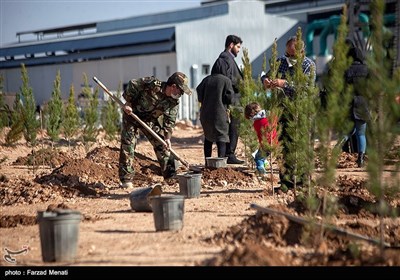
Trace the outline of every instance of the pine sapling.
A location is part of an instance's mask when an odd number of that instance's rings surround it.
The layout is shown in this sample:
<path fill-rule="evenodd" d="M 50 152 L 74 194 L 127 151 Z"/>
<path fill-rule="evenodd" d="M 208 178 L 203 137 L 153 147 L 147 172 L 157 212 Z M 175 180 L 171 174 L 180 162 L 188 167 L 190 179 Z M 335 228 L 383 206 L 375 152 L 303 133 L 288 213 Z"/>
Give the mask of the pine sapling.
<path fill-rule="evenodd" d="M 5 138 L 6 144 L 9 146 L 15 144 L 22 137 L 23 133 L 24 126 L 23 125 L 22 104 L 20 97 L 20 93 L 18 92 L 17 91 L 14 101 L 13 106 L 13 110 L 11 114 L 11 127 Z"/>
<path fill-rule="evenodd" d="M 84 131 L 84 136 L 83 134 L 84 141 L 92 142 L 96 142 L 96 137 L 98 133 L 97 127 L 96 127 L 99 116 L 98 115 L 98 106 L 99 102 L 98 97 L 98 89 L 97 86 L 92 95 L 88 82 L 86 74 L 84 74 L 84 94 L 88 97 L 89 101 L 88 105 L 85 109 L 84 120 L 85 124 Z"/>
<path fill-rule="evenodd" d="M 106 138 L 111 141 L 115 139 L 116 138 L 116 134 L 119 130 L 120 116 L 119 107 L 117 103 L 110 98 L 109 98 L 105 105 L 102 109 L 102 114 L 101 118 L 103 127 L 106 133 Z M 117 98 L 120 98 L 121 94 L 121 85 L 120 83 L 117 94 Z"/>
<path fill-rule="evenodd" d="M 36 117 L 36 105 L 32 89 L 29 85 L 29 79 L 27 70 L 24 64 L 22 64 L 21 76 L 22 80 L 22 85 L 20 88 L 20 95 L 22 102 L 22 106 L 21 106 L 23 122 L 24 129 L 23 131 L 24 137 L 28 143 L 35 146 L 37 135 L 37 131 L 39 127 L 39 123 Z"/>
<path fill-rule="evenodd" d="M 391 74 L 392 62 L 387 56 L 387 52 L 384 48 L 385 40 L 383 33 L 383 17 L 385 6 L 384 1 L 373 0 L 370 6 L 371 14 L 371 23 L 372 27 L 371 42 L 372 51 L 367 61 L 369 72 L 371 78 L 366 80 L 365 93 L 365 97 L 368 102 L 372 121 L 367 125 L 368 145 L 368 158 L 367 171 L 369 175 L 368 189 L 377 199 L 379 203 L 378 211 L 380 218 L 380 243 L 381 255 L 383 258 L 384 248 L 384 237 L 385 233 L 384 216 L 388 215 L 389 205 L 387 201 L 400 193 L 400 188 L 396 183 L 400 180 L 384 180 L 385 158 L 398 135 L 396 128 L 397 122 L 400 117 L 400 110 L 398 104 L 395 104 L 395 97 L 399 90 L 400 68 L 395 69 Z M 399 171 L 399 165 L 397 165 L 397 171 Z"/>
<path fill-rule="evenodd" d="M 341 138 L 350 131 L 351 127 L 349 120 L 349 113 L 350 103 L 352 98 L 351 87 L 346 87 L 345 78 L 345 73 L 352 61 L 347 55 L 349 48 L 345 42 L 348 33 L 347 20 L 347 11 L 346 6 L 344 6 L 340 24 L 338 28 L 337 38 L 333 46 L 333 58 L 328 65 L 329 69 L 327 73 L 323 78 L 323 89 L 325 92 L 326 104 L 321 104 L 319 111 L 317 126 L 317 132 L 320 144 L 317 150 L 317 153 L 321 161 L 324 172 L 318 180 L 318 185 L 333 188 L 335 179 L 337 161 L 341 150 L 340 144 L 333 148 L 331 144 L 337 133 Z"/>
<path fill-rule="evenodd" d="M 64 134 L 68 142 L 68 145 L 70 145 L 70 141 L 76 134 L 79 128 L 80 120 L 80 119 L 76 104 L 74 87 L 71 83 L 67 107 L 66 108 L 64 116 L 64 121 L 62 122 Z"/>
<path fill-rule="evenodd" d="M 295 187 L 299 179 L 303 181 L 303 186 L 310 183 L 309 179 L 312 175 L 313 169 L 313 154 L 312 150 L 313 142 L 313 125 L 312 121 L 315 117 L 315 108 L 317 93 L 318 91 L 315 85 L 315 69 L 311 69 L 311 75 L 303 74 L 302 63 L 296 63 L 294 66 L 294 76 L 287 76 L 288 83 L 292 85 L 294 92 L 293 96 L 289 97 L 285 97 L 283 101 L 285 118 L 287 119 L 287 133 L 288 137 L 284 140 L 288 151 L 284 160 L 287 165 L 293 166 L 293 174 L 290 174 L 293 179 Z M 299 62 L 304 60 L 304 44 L 301 38 L 302 37 L 301 28 L 299 27 L 297 32 L 296 49 L 296 58 Z"/>
<path fill-rule="evenodd" d="M 48 104 L 47 111 L 46 125 L 48 134 L 53 142 L 59 140 L 59 136 L 62 125 L 63 115 L 63 103 L 61 97 L 61 80 L 60 71 L 58 71 L 56 78 L 54 82 L 54 87 L 52 93 L 51 98 Z"/>
<path fill-rule="evenodd" d="M 11 114 L 10 110 L 6 103 L 5 102 L 4 98 L 3 85 L 3 76 L 4 75 L 0 74 L 0 131 L 5 127 L 11 126 L 10 125 L 10 123 L 9 118 Z"/>

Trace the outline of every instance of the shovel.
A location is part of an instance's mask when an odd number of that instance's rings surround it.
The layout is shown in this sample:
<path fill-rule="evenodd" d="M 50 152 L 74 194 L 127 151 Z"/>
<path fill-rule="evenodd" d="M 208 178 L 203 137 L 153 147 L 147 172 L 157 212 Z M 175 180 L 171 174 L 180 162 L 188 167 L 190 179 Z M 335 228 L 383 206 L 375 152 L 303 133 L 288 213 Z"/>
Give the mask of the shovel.
<path fill-rule="evenodd" d="M 161 143 L 165 146 L 167 146 L 166 142 L 157 134 L 145 123 L 135 114 L 131 112 L 129 115 L 131 116 L 144 128 L 154 137 Z M 93 80 L 111 97 L 122 109 L 124 105 L 120 99 L 116 97 L 113 93 L 109 91 L 105 85 L 95 77 L 93 77 Z M 180 161 L 184 166 L 191 170 L 196 172 L 200 171 L 200 169 L 192 166 L 189 166 L 189 163 L 183 159 L 171 148 L 169 150 L 176 160 Z"/>

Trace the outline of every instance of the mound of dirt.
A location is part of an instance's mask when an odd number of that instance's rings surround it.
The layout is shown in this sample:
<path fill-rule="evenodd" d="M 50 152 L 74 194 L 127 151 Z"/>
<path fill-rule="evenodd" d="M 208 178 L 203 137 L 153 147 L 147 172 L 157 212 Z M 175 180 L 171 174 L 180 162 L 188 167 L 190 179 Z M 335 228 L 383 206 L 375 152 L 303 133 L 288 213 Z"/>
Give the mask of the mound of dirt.
<path fill-rule="evenodd" d="M 340 169 L 347 168 L 358 168 L 357 162 L 358 154 L 356 153 L 348 153 L 342 152 L 339 157 L 338 160 L 337 165 L 336 167 Z M 366 163 L 368 161 L 368 157 L 366 156 L 365 155 L 365 159 Z"/>
<path fill-rule="evenodd" d="M 46 202 L 52 200 L 62 200 L 72 198 L 78 196 L 93 196 L 97 197 L 107 195 L 110 187 L 115 187 L 119 185 L 118 170 L 119 149 L 110 147 L 98 147 L 87 154 L 85 158 L 69 158 L 66 153 L 58 150 L 46 149 L 41 150 L 33 155 L 31 154 L 25 157 L 20 157 L 13 163 L 18 165 L 25 164 L 31 164 L 30 160 L 34 158 L 36 163 L 43 164 L 42 158 L 47 165 L 54 166 L 62 165 L 53 170 L 50 174 L 36 177 L 34 180 L 20 179 L 8 179 L 4 175 L 0 181 L 0 191 L 1 205 L 30 204 L 41 202 Z M 148 185 L 154 183 L 154 176 L 160 175 L 160 168 L 157 161 L 151 159 L 141 154 L 136 153 L 134 162 L 135 174 L 134 180 L 137 185 Z"/>
<path fill-rule="evenodd" d="M 33 204 L 43 202 L 73 198 L 79 195 L 79 191 L 76 189 L 64 188 L 59 186 L 51 185 L 42 185 L 27 179 L 12 179 L 5 182 L 0 182 L 0 197 L 1 205 Z"/>
<path fill-rule="evenodd" d="M 358 168 L 357 162 L 358 154 L 356 153 L 350 153 L 342 152 L 338 157 L 336 166 L 338 169 L 353 168 Z M 316 156 L 315 161 L 315 167 L 318 168 L 323 168 L 322 162 L 318 156 Z M 365 161 L 367 162 L 367 154 L 365 157 Z"/>
<path fill-rule="evenodd" d="M 0 217 L 0 228 L 6 228 L 15 227 L 19 225 L 33 225 L 37 224 L 37 220 L 36 217 L 29 216 L 23 215 L 15 215 L 13 216 L 7 215 Z"/>
<path fill-rule="evenodd" d="M 281 252 L 270 247 L 265 246 L 265 244 L 259 244 L 252 241 L 249 241 L 244 244 L 240 246 L 229 246 L 220 253 L 219 256 L 206 261 L 200 265 L 211 266 L 287 266 L 291 265 L 291 258 L 285 254 Z"/>
<path fill-rule="evenodd" d="M 32 150 L 30 154 L 24 157 L 18 157 L 13 163 L 13 165 L 19 165 L 40 166 L 49 166 L 53 168 L 57 167 L 61 165 L 69 159 L 69 156 L 65 153 L 56 149 L 47 148 L 45 149 L 41 149 L 37 151 Z"/>
<path fill-rule="evenodd" d="M 98 147 L 87 154 L 85 158 L 81 159 L 71 159 L 66 161 L 63 165 L 56 169 L 50 174 L 35 179 L 36 182 L 46 185 L 54 185 L 78 189 L 81 194 L 85 195 L 100 196 L 108 194 L 107 190 L 111 187 L 115 187 L 119 185 L 118 168 L 119 151 L 117 148 L 105 147 Z M 147 185 L 153 182 L 152 176 L 161 172 L 157 162 L 137 153 L 134 162 L 135 175 L 134 180 L 136 184 L 143 184 Z"/>
<path fill-rule="evenodd" d="M 203 169 L 202 174 L 202 179 L 208 181 L 218 181 L 235 182 L 243 181 L 246 182 L 252 182 L 254 178 L 253 175 L 242 171 L 240 168 L 229 168 L 231 167 L 223 168 L 215 168 L 207 167 Z"/>
<path fill-rule="evenodd" d="M 394 249 L 386 249 L 383 260 L 376 248 L 370 244 L 348 239 L 344 236 L 326 230 L 322 241 L 318 241 L 321 234 L 319 228 L 306 228 L 301 224 L 290 221 L 282 216 L 257 213 L 236 226 L 230 227 L 227 231 L 219 233 L 204 241 L 227 246 L 224 250 L 216 256 L 197 264 L 208 266 L 244 266 L 248 265 L 255 266 L 276 265 L 280 266 L 289 265 L 299 265 L 303 266 L 314 265 L 382 265 L 389 262 L 397 266 L 400 262 L 400 254 L 393 254 Z M 369 237 L 379 236 L 379 225 L 373 226 L 359 222 L 348 222 L 342 227 L 350 232 Z M 398 247 L 398 236 L 400 229 L 400 225 L 396 224 L 386 225 L 385 241 L 393 247 Z M 280 211 L 296 215 L 294 211 L 281 205 L 272 207 Z M 313 238 L 307 240 L 308 236 Z"/>

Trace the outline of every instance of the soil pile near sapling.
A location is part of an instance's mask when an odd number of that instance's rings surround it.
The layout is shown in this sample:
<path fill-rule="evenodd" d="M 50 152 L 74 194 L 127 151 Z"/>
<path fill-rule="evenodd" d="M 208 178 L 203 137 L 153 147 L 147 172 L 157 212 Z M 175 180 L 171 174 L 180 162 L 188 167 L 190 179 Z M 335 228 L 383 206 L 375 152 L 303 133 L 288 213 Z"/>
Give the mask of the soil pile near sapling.
<path fill-rule="evenodd" d="M 244 171 L 240 168 L 229 168 L 231 167 L 223 168 L 217 168 L 207 167 L 202 170 L 202 178 L 207 184 L 212 185 L 217 185 L 222 182 L 231 183 L 249 183 L 254 181 L 254 176 Z"/>
<path fill-rule="evenodd" d="M 66 199 L 71 199 L 78 196 L 89 196 L 96 197 L 107 195 L 110 187 L 117 187 L 119 183 L 118 172 L 119 149 L 108 147 L 99 147 L 88 153 L 85 158 L 73 159 L 69 158 L 65 153 L 58 151 L 60 156 L 54 153 L 56 149 L 51 152 L 52 157 L 65 160 L 62 165 L 53 170 L 50 174 L 39 176 L 32 180 L 21 178 L 9 179 L 3 176 L 0 182 L 0 193 L 1 205 L 27 204 L 31 204 L 50 201 L 52 200 L 59 201 Z M 136 174 L 134 178 L 136 184 L 149 185 L 155 181 L 160 172 L 159 163 L 137 152 L 134 164 Z M 29 157 L 21 158 L 15 162 L 26 162 Z"/>
<path fill-rule="evenodd" d="M 63 165 L 56 169 L 50 174 L 36 179 L 35 181 L 41 184 L 61 186 L 78 189 L 81 194 L 86 195 L 99 196 L 107 194 L 110 187 L 117 187 L 119 183 L 118 170 L 119 151 L 117 148 L 105 147 L 99 147 L 88 153 L 84 159 L 73 159 L 66 161 Z M 153 176 L 160 172 L 157 162 L 137 153 L 136 152 L 134 164 L 135 172 L 134 182 L 139 185 L 153 183 Z"/>
<path fill-rule="evenodd" d="M 8 228 L 20 226 L 27 226 L 39 224 L 36 216 L 31 216 L 21 215 L 17 214 L 19 215 L 4 215 L 0 216 L 0 228 Z M 46 209 L 45 211 L 48 212 L 52 212 L 57 210 L 58 209 L 66 209 L 77 210 L 72 208 L 68 205 L 64 203 L 60 203 L 58 204 L 49 204 Z M 94 216 L 87 215 L 83 214 L 83 221 L 88 221 L 93 222 L 102 219 L 106 219 L 103 217 L 99 217 L 98 215 Z"/>
<path fill-rule="evenodd" d="M 336 181 L 336 184 L 338 188 L 333 194 L 338 198 L 338 202 L 341 207 L 339 212 L 347 215 L 352 214 L 356 214 L 360 218 L 374 217 L 377 218 L 379 214 L 379 202 L 367 189 L 367 180 L 344 175 L 340 175 Z M 391 197 L 385 196 L 385 201 L 389 202 L 387 207 L 385 216 L 400 216 L 400 201 L 399 196 Z"/>
<path fill-rule="evenodd" d="M 336 167 L 340 169 L 349 168 L 358 168 L 357 162 L 358 154 L 356 153 L 348 153 L 342 152 L 339 157 L 337 163 Z M 369 161 L 368 160 L 368 156 L 366 154 L 365 156 L 365 162 Z"/>
<path fill-rule="evenodd" d="M 290 221 L 283 216 L 258 213 L 244 220 L 239 224 L 231 227 L 226 231 L 205 240 L 207 242 L 225 245 L 225 249 L 215 257 L 211 258 L 200 263 L 197 265 L 210 266 L 291 266 L 295 265 L 306 266 L 325 265 L 332 266 L 363 265 L 400 265 L 400 255 L 398 249 L 386 249 L 382 260 L 377 246 L 354 240 L 349 239 L 342 235 L 326 231 L 322 242 L 316 243 L 317 237 L 322 233 L 316 228 L 312 233 L 313 238 L 306 240 L 307 234 L 303 235 L 305 230 L 304 225 Z M 342 229 L 368 237 L 374 237 L 379 236 L 379 225 L 373 226 L 357 221 L 353 221 L 340 225 Z M 385 241 L 394 247 L 398 247 L 400 228 L 399 224 L 386 225 L 385 236 Z M 295 216 L 299 216 L 294 210 L 282 205 L 275 205 L 270 207 Z"/>
<path fill-rule="evenodd" d="M 16 215 L 12 216 L 10 215 L 0 216 L 0 228 L 6 228 L 15 227 L 18 225 L 33 225 L 37 224 L 37 220 L 36 217 L 23 215 Z"/>
<path fill-rule="evenodd" d="M 56 149 L 47 148 L 45 149 L 41 149 L 37 151 L 33 151 L 28 155 L 24 157 L 18 157 L 13 163 L 13 165 L 17 165 L 40 166 L 49 166 L 53 168 L 58 167 L 71 158 L 67 154 L 67 153 L 60 151 Z"/>
<path fill-rule="evenodd" d="M 19 225 L 26 226 L 32 225 L 36 225 L 38 223 L 37 218 L 36 216 L 31 216 L 21 215 L 17 214 L 19 215 L 5 215 L 0 217 L 0 227 L 5 228 L 15 227 Z M 61 203 L 57 205 L 53 204 L 50 204 L 46 210 L 47 211 L 52 211 L 56 209 L 70 209 L 66 204 L 62 203 Z"/>
<path fill-rule="evenodd" d="M 79 190 L 71 188 L 65 188 L 61 186 L 53 185 L 43 185 L 28 179 L 23 178 L 19 179 L 16 178 L 11 180 L 6 180 L 0 183 L 0 205 L 34 204 L 42 202 L 52 201 L 54 200 L 58 201 L 66 199 L 71 199 L 78 196 L 80 194 Z"/>
<path fill-rule="evenodd" d="M 358 266 L 371 265 L 376 266 L 385 265 L 400 266 L 400 246 L 400 224 L 398 219 L 392 220 L 391 215 L 400 216 L 400 200 L 398 196 L 391 200 L 387 215 L 388 219 L 385 223 L 385 231 L 384 240 L 391 248 L 386 248 L 382 256 L 378 246 L 356 239 L 350 239 L 344 232 L 354 233 L 377 241 L 380 234 L 380 229 L 378 209 L 378 203 L 374 197 L 367 189 L 367 183 L 365 179 L 344 175 L 340 175 L 336 181 L 336 187 L 328 192 L 338 200 L 338 212 L 334 219 L 329 222 L 337 227 L 341 233 L 325 230 L 323 239 L 315 238 L 321 235 L 321 231 L 317 228 L 310 231 L 304 225 L 290 221 L 283 216 L 259 213 L 244 220 L 239 224 L 231 227 L 226 231 L 216 234 L 204 241 L 226 246 L 221 253 L 214 257 L 197 264 L 208 266 L 289 266 L 297 265 L 302 266 L 314 266 L 318 265 L 329 266 Z M 306 208 L 303 202 L 297 199 L 286 205 L 274 205 L 270 207 L 282 212 L 297 216 L 306 217 Z M 349 157 L 341 157 L 343 166 L 349 166 L 355 162 L 357 156 Z M 324 189 L 317 187 L 318 201 L 322 206 Z M 322 207 L 320 207 L 316 222 L 320 222 L 322 214 Z"/>
<path fill-rule="evenodd" d="M 218 178 L 222 180 L 233 181 L 247 181 L 252 180 L 252 175 L 248 173 L 245 173 L 238 168 L 218 168 L 206 167 L 205 169 L 204 167 L 202 174 L 202 178 L 207 180 L 210 179 L 216 179 Z"/>
<path fill-rule="evenodd" d="M 339 156 L 337 160 L 336 168 L 340 169 L 353 168 L 358 168 L 357 162 L 358 154 L 356 153 L 348 153 L 342 152 Z M 323 166 L 319 157 L 317 156 L 316 155 L 315 162 L 315 167 L 318 168 L 323 168 Z M 365 162 L 369 161 L 368 160 L 368 156 L 366 154 L 365 156 Z"/>

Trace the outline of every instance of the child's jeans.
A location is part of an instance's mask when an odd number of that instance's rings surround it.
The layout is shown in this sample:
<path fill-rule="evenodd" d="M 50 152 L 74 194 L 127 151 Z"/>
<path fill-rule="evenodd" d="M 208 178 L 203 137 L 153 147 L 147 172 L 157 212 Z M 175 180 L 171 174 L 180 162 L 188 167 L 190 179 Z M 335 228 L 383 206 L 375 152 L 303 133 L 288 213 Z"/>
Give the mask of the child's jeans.
<path fill-rule="evenodd" d="M 254 159 L 256 166 L 257 171 L 261 174 L 265 174 L 266 173 L 265 166 L 266 160 L 267 162 L 266 156 L 269 156 L 267 155 L 266 154 L 264 158 L 263 154 L 265 154 L 266 153 L 261 153 L 263 152 L 259 150 L 255 153 L 254 158 Z"/>

